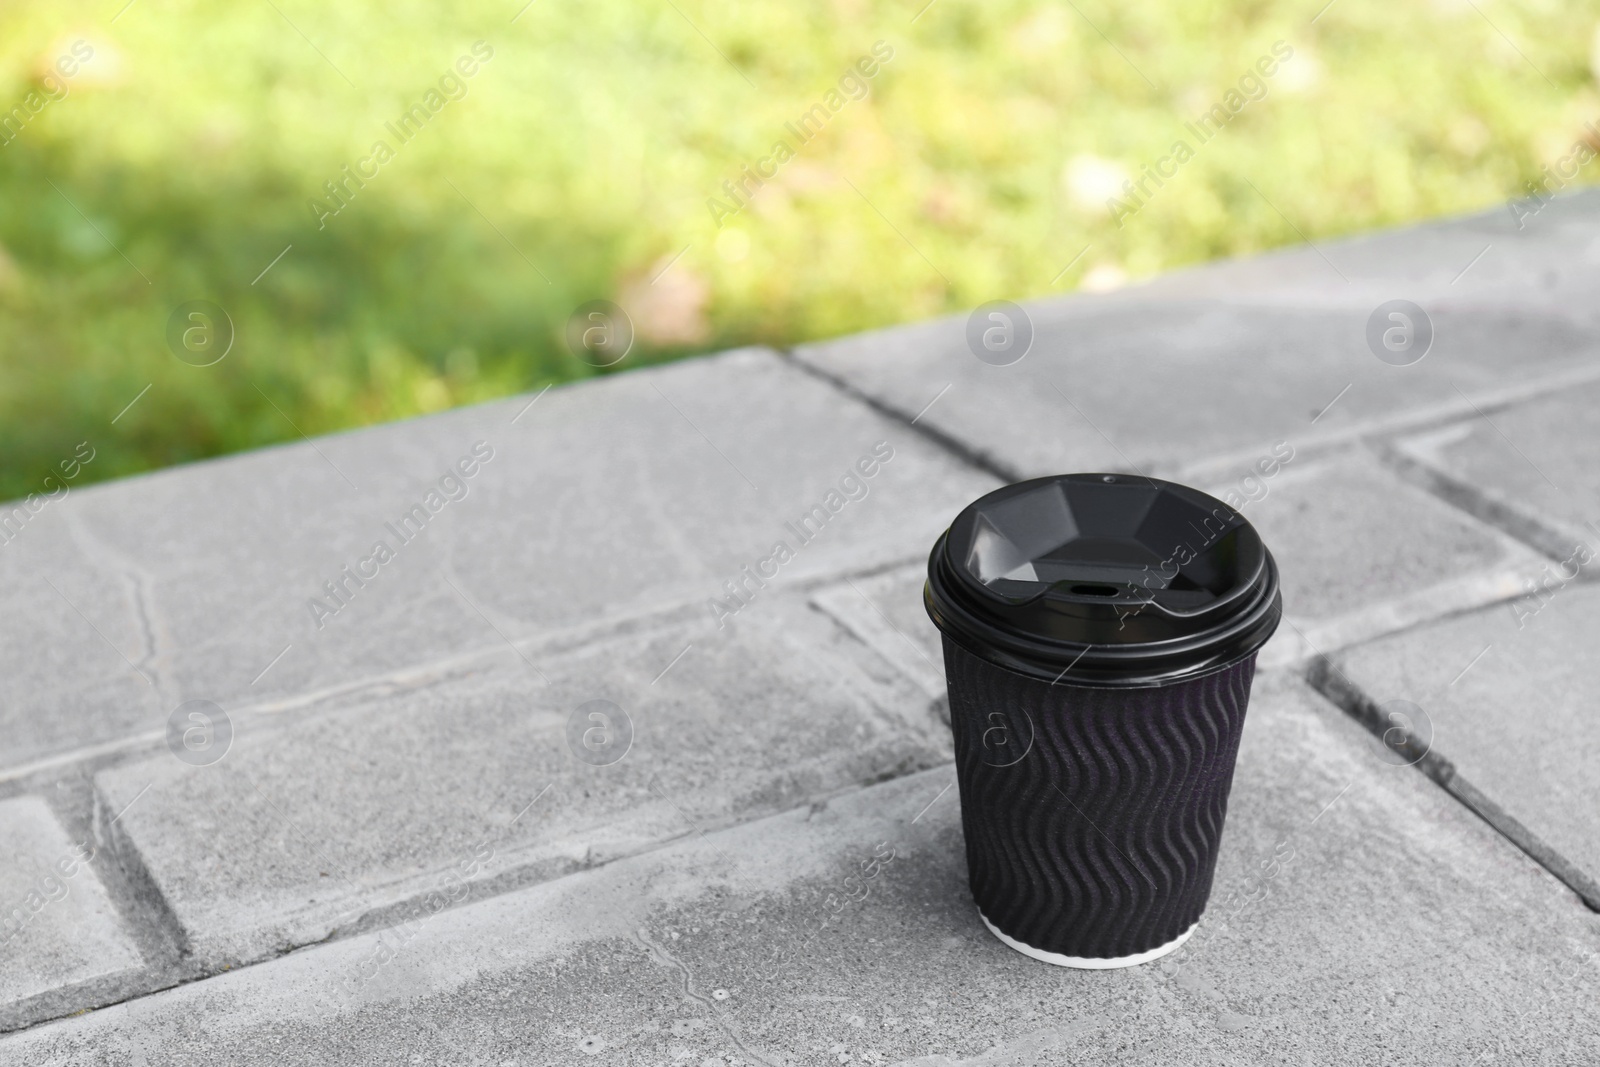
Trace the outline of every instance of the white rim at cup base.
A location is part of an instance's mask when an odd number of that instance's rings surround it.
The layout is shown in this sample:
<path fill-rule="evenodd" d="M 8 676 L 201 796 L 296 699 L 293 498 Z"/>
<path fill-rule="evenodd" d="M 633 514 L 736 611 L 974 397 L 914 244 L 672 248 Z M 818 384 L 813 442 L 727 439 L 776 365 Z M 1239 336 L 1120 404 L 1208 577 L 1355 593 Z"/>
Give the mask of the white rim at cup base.
<path fill-rule="evenodd" d="M 1039 949 L 1016 940 L 999 930 L 980 910 L 979 914 L 986 927 L 995 937 L 1008 946 L 1032 958 L 1052 965 L 1084 969 L 1112 969 L 1133 966 L 1153 961 L 1173 952 L 1189 938 L 1198 926 L 1198 921 L 1175 938 L 1165 944 L 1143 952 L 1126 956 L 1109 958 L 1075 957 Z"/>

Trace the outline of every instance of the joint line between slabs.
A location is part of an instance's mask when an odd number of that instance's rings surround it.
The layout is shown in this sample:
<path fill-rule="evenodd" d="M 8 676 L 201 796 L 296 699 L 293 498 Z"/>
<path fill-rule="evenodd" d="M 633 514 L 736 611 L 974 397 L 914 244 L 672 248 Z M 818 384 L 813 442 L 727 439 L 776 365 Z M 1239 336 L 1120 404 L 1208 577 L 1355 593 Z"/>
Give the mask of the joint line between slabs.
<path fill-rule="evenodd" d="M 439 575 L 465 603 L 489 625 L 516 654 L 543 679 L 546 685 L 552 684 L 547 676 L 477 605 L 474 601 L 470 598 L 446 575 Z"/>
<path fill-rule="evenodd" d="M 890 629 L 903 639 L 911 649 L 932 668 L 937 671 L 937 668 L 925 653 L 886 616 L 883 612 L 856 584 L 853 579 L 847 577 L 846 581 Z"/>
<path fill-rule="evenodd" d="M 1560 488 L 1552 481 L 1544 473 L 1488 416 L 1481 408 L 1452 381 L 1452 387 L 1472 408 L 1528 465 L 1532 469 L 1553 489 L 1561 492 Z"/>
<path fill-rule="evenodd" d="M 720 857 L 727 866 L 730 878 L 736 874 L 742 881 L 745 877 L 729 855 L 702 829 L 695 822 L 678 804 L 669 797 L 660 785 L 658 776 L 652 776 L 649 784 L 683 819 L 690 827 L 692 831 Z M 744 889 L 754 895 L 759 895 L 759 891 L 751 884 L 747 882 Z"/>

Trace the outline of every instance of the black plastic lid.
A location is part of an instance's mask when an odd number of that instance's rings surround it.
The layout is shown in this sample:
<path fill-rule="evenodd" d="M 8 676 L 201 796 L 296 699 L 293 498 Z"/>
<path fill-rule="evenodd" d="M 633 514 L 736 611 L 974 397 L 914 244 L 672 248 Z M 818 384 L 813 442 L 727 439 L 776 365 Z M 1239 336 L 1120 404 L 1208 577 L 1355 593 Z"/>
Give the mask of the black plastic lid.
<path fill-rule="evenodd" d="M 1035 479 L 995 490 L 966 507 L 932 549 L 925 595 L 926 610 L 943 633 L 976 656 L 1012 670 L 1051 681 L 1098 686 L 1151 686 L 1222 668 L 1257 651 L 1274 632 L 1282 612 L 1276 563 L 1251 524 L 1221 500 L 1173 482 L 1119 474 L 1072 474 Z"/>

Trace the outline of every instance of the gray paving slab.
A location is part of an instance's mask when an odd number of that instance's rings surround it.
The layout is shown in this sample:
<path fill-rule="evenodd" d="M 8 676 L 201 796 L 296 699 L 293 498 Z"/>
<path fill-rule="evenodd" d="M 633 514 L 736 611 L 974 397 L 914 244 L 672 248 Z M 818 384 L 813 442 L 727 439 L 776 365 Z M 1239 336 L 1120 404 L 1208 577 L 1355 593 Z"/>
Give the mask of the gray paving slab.
<path fill-rule="evenodd" d="M 1475 413 L 1471 417 L 1395 441 L 1394 451 L 1416 463 L 1427 474 L 1436 491 L 1540 547 L 1557 561 L 1566 561 L 1581 544 L 1600 551 L 1600 444 L 1593 430 L 1600 425 L 1600 386 L 1577 386 L 1546 397 Z"/>
<path fill-rule="evenodd" d="M 69 490 L 65 498 L 40 505 L 38 511 L 0 536 L 0 612 L 13 621 L 0 645 L 0 730 L 6 739 L 0 765 L 14 766 L 60 750 L 138 730 L 161 715 L 163 703 L 154 681 L 158 676 L 151 631 L 140 623 L 140 603 L 147 591 L 135 574 L 100 564 L 75 540 L 64 516 L 80 497 L 80 491 Z"/>
<path fill-rule="evenodd" d="M 755 591 L 914 555 L 962 504 L 994 481 L 769 351 L 744 350 L 596 380 L 439 415 L 207 462 L 74 492 L 35 521 L 58 523 L 0 551 L 0 566 L 39 574 L 6 590 L 38 623 L 16 633 L 5 660 L 22 668 L 6 682 L 7 764 L 163 728 L 166 716 L 185 700 L 282 707 L 438 659 L 515 640 L 602 630 L 633 617 L 726 596 L 725 582 Z M 84 612 L 52 603 L 46 575 Z M 86 706 L 66 721 L 46 713 L 76 701 Z M 421 532 L 402 522 L 415 506 L 427 521 Z M 788 542 L 793 558 L 772 558 L 779 540 Z M 134 673 L 122 656 L 141 666 L 151 682 Z M 342 602 L 325 589 L 339 582 Z"/>
<path fill-rule="evenodd" d="M 1528 581 L 1537 581 L 1551 562 L 1519 542 L 1397 477 L 1366 450 L 1350 449 L 1331 455 L 1291 458 L 1271 466 L 1272 475 L 1203 486 L 1219 498 L 1239 501 L 1241 513 L 1257 526 L 1279 562 L 1287 622 L 1262 651 L 1262 665 L 1284 665 L 1420 622 L 1518 596 Z M 921 604 L 925 567 L 921 562 L 876 576 L 848 580 L 818 591 L 813 600 L 935 698 L 943 693 L 942 651 L 938 635 Z"/>
<path fill-rule="evenodd" d="M 1432 618 L 1515 597 L 1544 571 L 1549 561 L 1521 543 L 1397 477 L 1365 450 L 1353 449 L 1332 456 L 1282 463 L 1274 476 L 1206 486 L 1215 495 L 1243 500 L 1242 513 L 1254 524 L 1273 551 L 1280 567 L 1286 623 L 1264 653 L 1264 663 L 1280 663 L 1335 649 Z"/>
<path fill-rule="evenodd" d="M 1600 196 L 1591 190 L 1559 197 L 1534 213 L 1499 206 L 1465 217 L 1432 221 L 1281 250 L 1170 272 L 1137 287 L 1141 295 L 1168 298 L 1214 297 L 1219 299 L 1298 304 L 1362 302 L 1373 305 L 1391 298 L 1408 298 L 1426 307 L 1468 305 L 1495 307 L 1513 312 L 1555 314 L 1588 320 L 1600 312 L 1591 295 L 1600 280 Z"/>
<path fill-rule="evenodd" d="M 1113 470 L 1171 476 L 1241 477 L 1284 441 L 1304 452 L 1377 430 L 1464 412 L 1493 396 L 1595 377 L 1593 332 L 1589 324 L 1561 315 L 1515 314 L 1461 303 L 1430 312 L 1435 336 L 1427 356 L 1406 367 L 1380 361 L 1367 346 L 1368 303 L 1325 307 L 1249 305 L 1210 299 L 1162 300 L 1133 293 L 1124 296 L 1076 297 L 1028 304 L 1034 337 L 1027 355 L 1007 367 L 981 362 L 968 346 L 966 315 L 802 347 L 797 358 L 1017 478 L 1070 471 Z"/>
<path fill-rule="evenodd" d="M 1211 906 L 1196 938 L 1162 964 L 1102 973 L 1049 968 L 1002 946 L 982 929 L 966 891 L 957 797 L 945 766 L 430 917 L 411 926 L 334 943 L 0 1040 L 0 1063 L 45 1067 L 139 1064 L 365 1064 L 376 1058 L 432 1064 L 821 1064 L 1298 1063 L 1581 1062 L 1600 1040 L 1593 1004 L 1600 921 L 1548 875 L 1419 774 L 1384 763 L 1356 727 L 1290 676 L 1263 676 L 1250 712 Z"/>
<path fill-rule="evenodd" d="M 1600 808 L 1600 725 L 1593 712 L 1600 699 L 1600 684 L 1593 667 L 1593 651 L 1600 636 L 1600 589 L 1585 583 L 1556 584 L 1512 601 L 1354 648 L 1336 659 L 1338 676 L 1381 710 L 1403 700 L 1418 706 L 1431 724 L 1432 750 L 1516 823 L 1577 867 L 1593 886 L 1600 883 L 1600 829 L 1593 816 Z"/>
<path fill-rule="evenodd" d="M 208 972 L 416 913 L 442 892 L 450 902 L 578 870 L 697 832 L 790 808 L 850 787 L 937 764 L 951 757 L 948 732 L 922 695 L 800 595 L 769 592 L 721 630 L 702 620 L 591 641 L 559 655 L 508 651 L 460 664 L 454 672 L 293 715 L 246 716 L 224 756 L 206 766 L 189 765 L 165 750 L 98 775 L 97 788 L 113 811 L 140 795 L 121 828 L 187 935 L 195 964 Z"/>
<path fill-rule="evenodd" d="M 927 576 L 926 563 L 917 563 L 823 587 L 813 594 L 812 602 L 896 668 L 936 702 L 944 702 L 946 692 L 941 636 L 924 609 L 923 590 Z M 947 703 L 941 713 L 948 720 Z"/>
<path fill-rule="evenodd" d="M 73 839 L 40 797 L 23 795 L 0 801 L 0 953 L 0 1028 L 31 1022 L 106 993 L 138 972 L 144 962 L 95 872 L 107 860 L 92 838 Z"/>

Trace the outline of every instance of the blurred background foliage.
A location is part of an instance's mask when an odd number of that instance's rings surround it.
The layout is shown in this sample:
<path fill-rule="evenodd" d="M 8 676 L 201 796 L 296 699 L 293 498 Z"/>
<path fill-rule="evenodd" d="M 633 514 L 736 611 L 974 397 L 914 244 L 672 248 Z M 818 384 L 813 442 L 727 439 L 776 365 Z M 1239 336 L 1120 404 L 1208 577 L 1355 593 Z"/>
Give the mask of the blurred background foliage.
<path fill-rule="evenodd" d="M 544 384 L 751 342 L 782 345 L 965 309 L 987 300 L 1108 289 L 1184 264 L 1505 203 L 1600 120 L 1591 55 L 1599 4 L 1544 0 L 1353 0 L 1317 1 L 905 0 L 659 0 L 392 2 L 141 0 L 94 3 L 0 0 L 0 119 L 22 106 L 0 156 L 0 496 L 31 493 L 85 439 L 96 453 L 75 484 L 538 388 Z M 1295 50 L 1267 88 L 1137 214 L 1117 227 L 1105 205 L 1281 39 Z M 717 224 L 707 205 L 881 39 L 895 56 L 739 213 Z M 624 362 L 603 372 L 571 356 L 562 340 L 567 315 L 591 298 L 614 299 L 632 314 L 640 340 Z M 167 350 L 167 320 L 177 305 L 202 298 L 227 308 L 238 337 L 216 366 L 191 367 Z M 409 144 L 384 131 L 481 39 L 495 55 Z M 322 229 L 308 202 L 382 138 L 397 155 Z M 53 64 L 81 40 L 94 54 L 35 114 Z"/>

